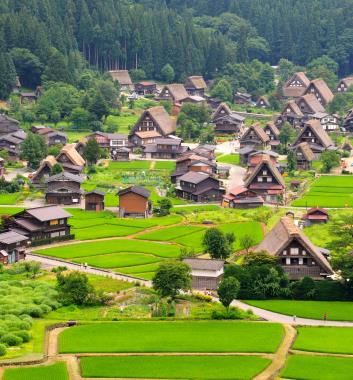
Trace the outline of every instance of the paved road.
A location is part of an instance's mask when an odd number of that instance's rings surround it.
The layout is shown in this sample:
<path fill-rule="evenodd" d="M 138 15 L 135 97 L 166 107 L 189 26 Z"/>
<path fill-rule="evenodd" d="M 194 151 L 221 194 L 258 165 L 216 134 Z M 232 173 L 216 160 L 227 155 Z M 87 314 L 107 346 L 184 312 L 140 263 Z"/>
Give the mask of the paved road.
<path fill-rule="evenodd" d="M 349 327 L 353 327 L 353 322 L 335 321 L 328 321 L 318 320 L 303 318 L 296 317 L 296 320 L 294 321 L 292 316 L 289 316 L 273 312 L 249 305 L 237 300 L 232 302 L 232 306 L 238 307 L 243 310 L 252 310 L 254 314 L 268 321 L 294 325 L 319 326 L 326 326 Z"/>
<path fill-rule="evenodd" d="M 242 186 L 244 184 L 244 180 L 243 180 L 246 173 L 246 169 L 240 166 L 235 165 L 231 165 L 230 174 L 228 180 L 227 189 L 228 191 L 233 188 L 238 186 Z"/>
<path fill-rule="evenodd" d="M 75 270 L 90 274 L 113 278 L 113 279 L 126 281 L 131 282 L 138 282 L 145 286 L 151 287 L 152 285 L 151 281 L 148 281 L 128 276 L 122 274 L 118 274 L 110 271 L 107 271 L 92 267 L 88 266 L 86 269 L 83 265 L 52 258 L 41 256 L 31 253 L 26 255 L 26 260 L 40 262 L 44 268 L 51 268 L 59 266 L 66 266 L 68 269 Z"/>

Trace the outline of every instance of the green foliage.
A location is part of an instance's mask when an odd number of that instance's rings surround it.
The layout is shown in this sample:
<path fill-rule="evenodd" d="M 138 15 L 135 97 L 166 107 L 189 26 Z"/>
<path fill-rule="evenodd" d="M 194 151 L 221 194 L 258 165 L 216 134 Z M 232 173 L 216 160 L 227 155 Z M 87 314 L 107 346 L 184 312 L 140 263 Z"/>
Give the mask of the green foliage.
<path fill-rule="evenodd" d="M 233 93 L 232 88 L 230 84 L 227 80 L 223 79 L 222 79 L 216 83 L 212 88 L 210 92 L 211 96 L 214 97 L 221 99 L 223 101 L 227 102 L 231 102 L 233 97 Z"/>
<path fill-rule="evenodd" d="M 161 264 L 154 277 L 153 278 L 153 286 L 156 291 L 163 297 L 168 297 L 175 298 L 180 290 L 186 291 L 191 288 L 191 268 L 186 264 L 182 262 L 166 262 Z"/>
<path fill-rule="evenodd" d="M 87 161 L 89 165 L 91 165 L 97 162 L 100 157 L 100 148 L 98 142 L 93 138 L 87 142 L 84 148 L 83 156 Z"/>
<path fill-rule="evenodd" d="M 246 251 L 248 253 L 249 253 L 249 249 L 255 244 L 255 240 L 252 235 L 248 234 L 246 234 L 240 237 L 240 247 Z"/>
<path fill-rule="evenodd" d="M 10 55 L 5 52 L 1 48 L 1 42 L 0 45 L 0 99 L 7 99 L 12 91 L 16 84 L 16 73 L 14 65 Z"/>
<path fill-rule="evenodd" d="M 21 145 L 21 158 L 27 161 L 30 168 L 34 169 L 38 168 L 42 159 L 46 157 L 47 153 L 47 147 L 45 143 L 44 138 L 40 135 L 29 132 L 26 138 Z"/>
<path fill-rule="evenodd" d="M 280 131 L 279 138 L 280 142 L 285 146 L 286 150 L 288 145 L 294 141 L 295 137 L 295 132 L 293 128 L 290 124 L 286 122 L 282 127 Z"/>
<path fill-rule="evenodd" d="M 14 48 L 9 51 L 16 69 L 17 74 L 19 78 L 21 85 L 26 87 L 33 88 L 40 84 L 40 78 L 43 71 L 43 66 L 39 58 L 34 54 L 30 50 L 22 48 Z"/>
<path fill-rule="evenodd" d="M 4 344 L 0 344 L 0 357 L 5 355 L 6 353 L 6 346 Z"/>
<path fill-rule="evenodd" d="M 244 266 L 252 266 L 271 265 L 276 265 L 277 263 L 277 258 L 268 254 L 268 253 L 264 251 L 261 251 L 257 252 L 251 252 L 247 254 L 244 258 L 243 263 Z"/>
<path fill-rule="evenodd" d="M 323 152 L 320 157 L 320 161 L 322 162 L 322 170 L 324 173 L 328 173 L 334 168 L 339 166 L 340 164 L 340 156 L 338 152 L 334 151 L 326 150 L 328 151 Z"/>
<path fill-rule="evenodd" d="M 94 290 L 92 286 L 89 282 L 87 275 L 78 271 L 74 271 L 66 275 L 59 273 L 57 275 L 57 288 L 61 299 L 63 304 L 67 305 L 71 304 L 82 305 L 87 304 L 90 296 Z"/>
<path fill-rule="evenodd" d="M 49 54 L 47 62 L 43 72 L 42 79 L 43 82 L 59 82 L 70 83 L 72 74 L 69 69 L 66 58 L 61 52 L 54 48 L 52 48 Z"/>
<path fill-rule="evenodd" d="M 161 74 L 162 78 L 165 82 L 170 83 L 174 80 L 175 76 L 175 72 L 173 67 L 168 63 L 161 69 Z"/>
<path fill-rule="evenodd" d="M 220 302 L 228 309 L 232 301 L 235 300 L 238 294 L 240 288 L 240 284 L 238 280 L 234 277 L 224 277 L 226 278 L 222 279 L 218 287 L 217 291 L 219 298 Z"/>
<path fill-rule="evenodd" d="M 228 236 L 227 236 L 221 231 L 217 228 L 211 228 L 207 229 L 203 237 L 202 244 L 205 252 L 209 253 L 213 259 L 227 259 L 232 252 L 232 248 L 230 240 Z"/>
<path fill-rule="evenodd" d="M 73 125 L 79 129 L 86 130 L 89 128 L 90 123 L 92 119 L 92 115 L 86 110 L 81 107 L 77 107 L 72 110 L 72 111 L 70 115 L 70 120 Z"/>
<path fill-rule="evenodd" d="M 134 69 L 129 71 L 130 76 L 133 82 L 138 82 L 146 78 L 146 74 L 144 70 L 142 69 Z"/>
<path fill-rule="evenodd" d="M 309 79 L 322 78 L 328 85 L 331 89 L 335 89 L 338 80 L 337 75 L 338 70 L 339 66 L 334 60 L 326 55 L 325 55 L 311 61 L 307 67 L 307 75 Z"/>
<path fill-rule="evenodd" d="M 305 277 L 298 281 L 293 283 L 291 287 L 292 294 L 295 299 L 302 299 L 304 300 L 309 299 L 313 299 L 315 296 L 316 289 L 315 288 L 315 284 L 314 280 L 310 277 Z"/>
<path fill-rule="evenodd" d="M 55 175 L 60 173 L 64 171 L 63 170 L 62 166 L 58 163 L 54 164 L 54 165 L 51 170 L 50 175 Z"/>
<path fill-rule="evenodd" d="M 177 134 L 183 138 L 188 140 L 193 139 L 199 139 L 205 131 L 207 123 L 210 121 L 210 117 L 208 108 L 202 105 L 198 105 L 190 103 L 187 103 L 183 105 L 178 117 L 178 125 Z M 213 137 L 210 138 L 213 140 Z"/>
<path fill-rule="evenodd" d="M 353 100 L 353 92 L 349 87 L 349 91 L 340 93 L 336 93 L 333 100 L 328 104 L 327 109 L 331 114 L 337 113 L 343 116 L 345 115 L 352 106 Z"/>
<path fill-rule="evenodd" d="M 155 213 L 159 216 L 166 216 L 170 214 L 170 209 L 171 209 L 173 205 L 170 199 L 168 198 L 161 198 L 157 203 L 158 205 L 156 210 L 155 208 Z"/>
<path fill-rule="evenodd" d="M 289 173 L 293 172 L 296 168 L 296 161 L 295 154 L 293 150 L 289 150 L 287 156 L 287 169 Z"/>

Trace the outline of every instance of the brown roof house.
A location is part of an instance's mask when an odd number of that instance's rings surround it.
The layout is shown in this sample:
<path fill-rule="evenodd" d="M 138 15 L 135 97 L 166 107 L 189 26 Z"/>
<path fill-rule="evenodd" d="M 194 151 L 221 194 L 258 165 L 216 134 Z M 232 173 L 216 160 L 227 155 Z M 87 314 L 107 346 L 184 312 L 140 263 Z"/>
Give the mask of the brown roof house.
<path fill-rule="evenodd" d="M 253 191 L 257 194 L 261 196 L 266 202 L 271 203 L 278 203 L 284 194 L 285 187 L 285 183 L 279 171 L 269 157 L 263 157 L 262 161 L 252 170 L 245 182 L 244 186 L 248 189 Z"/>
<path fill-rule="evenodd" d="M 281 115 L 277 118 L 276 123 L 276 124 L 280 126 L 287 122 L 293 126 L 294 127 L 300 127 L 301 124 L 304 117 L 304 115 L 297 104 L 294 100 L 290 100 L 285 106 L 282 111 Z"/>
<path fill-rule="evenodd" d="M 52 168 L 58 163 L 55 157 L 51 155 L 50 155 L 43 159 L 38 169 L 37 170 L 32 176 L 31 180 L 33 184 L 38 185 L 44 185 L 51 174 Z"/>
<path fill-rule="evenodd" d="M 34 133 L 42 136 L 48 146 L 59 145 L 64 145 L 67 143 L 68 139 L 66 134 L 55 130 L 51 128 L 43 126 L 33 126 L 30 130 Z"/>
<path fill-rule="evenodd" d="M 159 96 L 159 99 L 164 100 L 170 100 L 173 104 L 177 104 L 182 105 L 183 101 L 189 97 L 189 95 L 185 88 L 183 84 L 179 84 L 175 83 L 164 86 Z"/>
<path fill-rule="evenodd" d="M 235 134 L 243 132 L 245 118 L 239 115 L 235 112 L 230 109 L 226 103 L 221 103 L 213 114 L 211 120 L 214 126 L 215 133 L 220 134 Z"/>
<path fill-rule="evenodd" d="M 202 76 L 191 76 L 186 79 L 185 86 L 185 88 L 188 94 L 192 96 L 197 95 L 203 97 L 205 96 L 205 92 L 207 88 L 207 84 Z"/>
<path fill-rule="evenodd" d="M 85 161 L 81 155 L 77 152 L 76 148 L 76 144 L 66 144 L 61 150 L 59 154 L 56 158 L 57 162 L 61 164 L 63 167 L 65 171 L 75 174 L 80 174 L 83 170 L 85 163 Z"/>
<path fill-rule="evenodd" d="M 324 107 L 330 102 L 333 100 L 334 96 L 332 92 L 326 83 L 323 79 L 318 78 L 311 81 L 305 93 L 306 94 L 314 94 L 318 100 Z"/>
<path fill-rule="evenodd" d="M 104 210 L 104 203 L 105 193 L 96 189 L 85 193 L 85 210 L 88 211 L 96 211 L 96 212 Z"/>
<path fill-rule="evenodd" d="M 280 132 L 279 130 L 273 121 L 271 121 L 267 123 L 263 129 L 264 131 L 270 139 L 270 144 L 271 148 L 275 150 L 280 144 L 280 140 L 279 139 Z"/>
<path fill-rule="evenodd" d="M 279 264 L 280 264 L 291 280 L 298 280 L 306 276 L 308 276 L 316 280 L 325 278 L 333 274 L 333 271 L 330 264 L 319 248 L 314 245 L 302 231 L 302 230 L 295 225 L 291 217 L 283 217 L 265 237 L 261 243 L 257 247 L 257 251 L 267 251 L 270 255 L 278 257 Z"/>
<path fill-rule="evenodd" d="M 135 92 L 139 95 L 143 95 L 141 96 L 148 95 L 152 95 L 157 93 L 157 86 L 155 82 L 142 81 L 140 82 L 135 84 L 134 86 Z"/>
<path fill-rule="evenodd" d="M 256 107 L 263 108 L 269 108 L 270 106 L 270 104 L 266 96 L 260 96 L 257 101 L 256 103 Z"/>
<path fill-rule="evenodd" d="M 150 191 L 142 187 L 138 186 L 133 186 L 123 189 L 118 192 L 119 200 L 119 217 L 126 217 L 147 218 L 151 214 L 152 206 L 151 202 L 149 199 L 150 195 Z"/>
<path fill-rule="evenodd" d="M 20 130 L 20 125 L 19 121 L 16 120 L 7 116 L 8 115 L 2 114 L 0 112 L 0 136 L 5 135 L 16 132 L 19 130 Z"/>
<path fill-rule="evenodd" d="M 270 148 L 270 138 L 265 132 L 263 128 L 258 124 L 254 124 L 248 128 L 241 137 L 240 140 L 240 148 L 249 147 L 251 147 L 262 150 L 265 150 Z"/>
<path fill-rule="evenodd" d="M 172 118 L 164 108 L 163 106 L 155 106 L 144 111 L 135 125 L 132 129 L 129 136 L 129 141 L 136 146 L 142 146 L 148 144 L 154 144 L 157 138 L 166 137 L 176 132 L 176 120 Z"/>
<path fill-rule="evenodd" d="M 111 76 L 113 80 L 118 82 L 122 91 L 132 91 L 133 89 L 133 84 L 129 74 L 128 70 L 112 70 L 108 72 Z"/>
<path fill-rule="evenodd" d="M 29 238 L 14 231 L 9 231 L 0 233 L 0 264 L 6 265 L 14 263 L 24 259 L 26 254 L 26 249 L 29 242 Z"/>
<path fill-rule="evenodd" d="M 229 191 L 229 193 L 223 196 L 222 206 L 226 208 L 237 208 L 241 209 L 254 208 L 258 207 L 263 206 L 264 202 L 263 198 L 254 191 L 250 190 L 243 186 L 237 186 Z"/>
<path fill-rule="evenodd" d="M 315 159 L 315 155 L 307 142 L 304 141 L 293 148 L 295 156 L 296 164 L 298 169 L 309 170 L 311 169 L 312 165 L 312 163 Z"/>
<path fill-rule="evenodd" d="M 216 290 L 223 276 L 224 272 L 224 260 L 220 260 L 192 258 L 187 258 L 182 261 L 187 264 L 191 267 L 192 285 L 192 289 L 205 290 Z"/>
<path fill-rule="evenodd" d="M 318 120 L 309 120 L 304 126 L 296 140 L 293 144 L 293 148 L 303 142 L 307 142 L 315 155 L 317 156 L 325 150 L 330 149 L 335 149 L 333 142 L 329 136 L 322 127 Z"/>
<path fill-rule="evenodd" d="M 54 241 L 72 239 L 73 237 L 70 233 L 70 225 L 68 224 L 68 220 L 72 215 L 59 206 L 55 205 L 48 205 L 39 207 L 27 209 L 16 214 L 6 222 L 6 227 L 20 234 L 28 237 L 31 241 L 33 245 L 46 244 Z"/>
<path fill-rule="evenodd" d="M 343 121 L 343 126 L 346 130 L 351 131 L 353 131 L 353 108 L 349 110 Z"/>
<path fill-rule="evenodd" d="M 220 201 L 225 191 L 221 186 L 221 182 L 209 174 L 199 171 L 190 171 L 177 179 L 176 190 L 176 194 L 178 197 L 196 202 L 213 202 Z"/>
<path fill-rule="evenodd" d="M 155 144 L 145 144 L 144 149 L 143 156 L 149 159 L 174 159 L 186 152 L 189 148 L 181 145 L 181 139 L 177 138 L 164 138 L 160 137 L 155 139 Z"/>
<path fill-rule="evenodd" d="M 303 218 L 306 222 L 306 225 L 310 226 L 310 225 L 314 224 L 318 224 L 327 223 L 329 219 L 329 215 L 327 211 L 322 208 L 316 207 L 308 210 L 306 214 L 305 214 Z"/>
<path fill-rule="evenodd" d="M 283 88 L 283 96 L 286 97 L 291 97 L 295 98 L 304 95 L 305 91 L 306 91 L 310 83 L 310 81 L 307 77 L 304 72 L 297 72 L 287 81 Z"/>
<path fill-rule="evenodd" d="M 13 161 L 17 161 L 20 159 L 21 147 L 22 142 L 24 141 L 27 135 L 22 129 L 20 129 L 15 132 L 4 135 L 0 135 L 0 150 L 5 150 L 7 151 L 9 155 L 8 159 Z"/>
<path fill-rule="evenodd" d="M 82 176 L 77 175 L 67 172 L 62 172 L 46 179 L 47 187 L 45 194 L 46 203 L 51 204 L 61 204 L 66 205 L 79 204 L 81 201 L 82 191 L 80 187 L 81 184 L 84 180 Z"/>
<path fill-rule="evenodd" d="M 301 111 L 304 115 L 310 115 L 318 113 L 325 112 L 325 110 L 323 106 L 312 92 L 307 94 L 297 99 L 296 102 Z"/>
<path fill-rule="evenodd" d="M 350 87 L 353 86 L 353 77 L 348 77 L 341 79 L 337 87 L 337 92 L 347 92 Z"/>

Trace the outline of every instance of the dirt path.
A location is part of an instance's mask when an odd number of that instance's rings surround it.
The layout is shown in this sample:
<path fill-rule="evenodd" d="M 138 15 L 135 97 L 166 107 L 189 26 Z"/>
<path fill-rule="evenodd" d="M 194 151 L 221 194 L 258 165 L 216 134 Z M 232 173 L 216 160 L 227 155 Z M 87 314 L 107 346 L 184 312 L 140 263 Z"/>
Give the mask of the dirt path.
<path fill-rule="evenodd" d="M 47 346 L 46 353 L 49 358 L 51 357 L 55 357 L 58 353 L 58 338 L 61 332 L 68 328 L 69 327 L 60 327 L 49 331 L 46 338 L 47 340 Z"/>
<path fill-rule="evenodd" d="M 353 354 L 348 354 L 330 353 L 320 352 L 304 351 L 292 349 L 290 352 L 292 354 L 302 355 L 315 356 L 323 356 L 338 357 L 349 358 L 353 358 Z"/>
<path fill-rule="evenodd" d="M 286 324 L 284 327 L 285 331 L 285 335 L 281 344 L 277 351 L 274 355 L 272 362 L 265 370 L 254 378 L 254 380 L 270 380 L 275 378 L 284 366 L 291 347 L 293 343 L 297 333 L 295 329 L 291 326 Z"/>

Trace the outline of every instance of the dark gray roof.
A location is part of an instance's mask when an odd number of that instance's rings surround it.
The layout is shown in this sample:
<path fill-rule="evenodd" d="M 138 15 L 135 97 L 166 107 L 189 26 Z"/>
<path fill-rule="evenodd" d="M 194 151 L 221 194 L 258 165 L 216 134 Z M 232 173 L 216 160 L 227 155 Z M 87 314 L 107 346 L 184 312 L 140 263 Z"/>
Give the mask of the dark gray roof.
<path fill-rule="evenodd" d="M 223 260 L 200 259 L 195 258 L 187 258 L 182 261 L 189 265 L 192 269 L 197 270 L 197 269 L 202 270 L 218 271 L 222 269 L 224 266 L 225 261 Z"/>
<path fill-rule="evenodd" d="M 142 187 L 138 186 L 133 186 L 126 188 L 119 191 L 118 194 L 119 196 L 132 192 L 136 194 L 140 195 L 146 198 L 148 198 L 150 195 L 150 191 Z"/>
<path fill-rule="evenodd" d="M 85 195 L 95 194 L 103 196 L 105 195 L 105 192 L 98 190 L 91 190 L 93 191 L 86 192 Z"/>
<path fill-rule="evenodd" d="M 211 177 L 210 175 L 202 172 L 198 172 L 190 171 L 180 177 L 180 181 L 183 181 L 191 183 L 197 184 Z"/>
<path fill-rule="evenodd" d="M 26 212 L 33 217 L 41 222 L 48 221 L 55 219 L 68 218 L 72 216 L 71 214 L 66 211 L 61 207 L 56 205 L 48 205 L 44 206 L 35 208 L 27 209 Z"/>
<path fill-rule="evenodd" d="M 78 175 L 76 175 L 65 171 L 52 176 L 48 177 L 45 182 L 48 183 L 56 181 L 71 181 L 79 183 L 83 183 L 84 181 L 83 177 Z"/>
<path fill-rule="evenodd" d="M 28 240 L 28 237 L 22 235 L 14 231 L 9 230 L 11 231 L 5 232 L 0 234 L 0 242 L 4 244 L 12 244 L 14 243 L 23 241 Z"/>
<path fill-rule="evenodd" d="M 252 156 L 260 154 L 265 154 L 272 157 L 279 157 L 279 154 L 273 151 L 265 150 L 258 150 L 260 151 L 256 151 L 250 154 L 249 156 Z"/>

